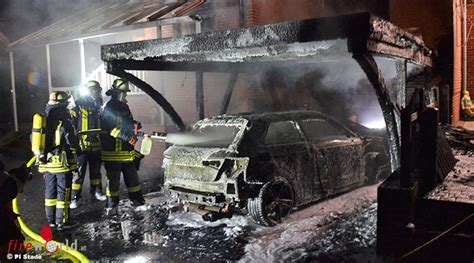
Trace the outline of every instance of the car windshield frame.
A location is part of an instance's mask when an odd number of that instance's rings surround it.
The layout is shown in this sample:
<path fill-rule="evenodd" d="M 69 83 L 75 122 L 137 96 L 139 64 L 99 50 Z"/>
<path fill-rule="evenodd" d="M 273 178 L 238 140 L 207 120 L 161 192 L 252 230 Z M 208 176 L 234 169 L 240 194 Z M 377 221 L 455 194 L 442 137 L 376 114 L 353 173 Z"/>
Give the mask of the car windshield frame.
<path fill-rule="evenodd" d="M 238 118 L 220 119 L 207 119 L 196 122 L 193 126 L 191 131 L 188 135 L 193 135 L 193 132 L 199 129 L 209 127 L 235 127 L 236 131 L 232 138 L 228 138 L 232 140 L 224 146 L 222 145 L 211 145 L 213 144 L 206 145 L 202 145 L 197 143 L 195 144 L 187 144 L 183 145 L 175 144 L 177 145 L 186 147 L 213 148 L 226 149 L 226 151 L 231 151 L 235 152 L 237 149 L 243 137 L 244 132 L 248 129 L 247 125 L 249 121 L 243 118 L 237 117 Z"/>

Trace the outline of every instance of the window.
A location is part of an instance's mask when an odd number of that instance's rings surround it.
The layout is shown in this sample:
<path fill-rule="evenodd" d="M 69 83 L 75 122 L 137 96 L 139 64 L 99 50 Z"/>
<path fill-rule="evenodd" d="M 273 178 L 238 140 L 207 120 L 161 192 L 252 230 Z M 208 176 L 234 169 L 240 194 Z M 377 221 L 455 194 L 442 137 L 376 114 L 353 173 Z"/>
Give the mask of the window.
<path fill-rule="evenodd" d="M 330 124 L 324 120 L 320 119 L 312 119 L 308 120 L 304 120 L 300 122 L 301 127 L 307 137 L 309 141 L 319 141 L 332 138 L 339 137 L 346 137 L 344 132 Z"/>
<path fill-rule="evenodd" d="M 234 140 L 236 136 L 239 131 L 239 127 L 230 125 L 226 126 L 222 125 L 195 125 L 191 133 L 184 135 L 180 134 L 172 135 L 169 134 L 167 138 L 171 143 L 172 140 L 174 144 L 179 145 L 196 147 L 215 148 L 228 148 Z"/>
<path fill-rule="evenodd" d="M 292 121 L 284 121 L 280 122 L 274 122 L 269 125 L 267 133 L 265 139 L 265 143 L 270 145 L 275 144 L 283 144 L 296 143 L 301 142 L 301 138 L 299 133 Z"/>

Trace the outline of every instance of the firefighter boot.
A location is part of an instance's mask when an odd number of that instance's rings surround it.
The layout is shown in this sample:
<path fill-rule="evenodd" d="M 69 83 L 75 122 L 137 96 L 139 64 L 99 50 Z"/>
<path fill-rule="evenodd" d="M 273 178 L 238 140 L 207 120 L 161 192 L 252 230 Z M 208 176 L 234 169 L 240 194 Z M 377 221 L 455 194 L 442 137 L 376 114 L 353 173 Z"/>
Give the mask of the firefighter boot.
<path fill-rule="evenodd" d="M 79 207 L 79 201 L 81 197 L 80 192 L 76 191 L 73 190 L 72 193 L 72 198 L 69 208 L 72 209 L 77 209 L 75 208 Z"/>
<path fill-rule="evenodd" d="M 136 191 L 138 192 L 131 192 L 128 193 L 132 206 L 136 206 L 134 207 L 140 206 L 145 204 L 145 200 L 142 195 L 141 191 Z"/>
<path fill-rule="evenodd" d="M 106 215 L 113 215 L 117 213 L 118 212 L 118 208 L 119 198 L 116 196 L 107 196 L 106 199 L 107 199 L 106 204 L 106 209 L 105 207 Z"/>
<path fill-rule="evenodd" d="M 91 195 L 91 199 L 95 199 L 94 198 L 99 201 L 105 201 L 107 199 L 105 195 L 103 193 L 101 189 L 101 187 L 97 186 L 98 187 L 92 186 L 91 187 L 90 193 Z"/>

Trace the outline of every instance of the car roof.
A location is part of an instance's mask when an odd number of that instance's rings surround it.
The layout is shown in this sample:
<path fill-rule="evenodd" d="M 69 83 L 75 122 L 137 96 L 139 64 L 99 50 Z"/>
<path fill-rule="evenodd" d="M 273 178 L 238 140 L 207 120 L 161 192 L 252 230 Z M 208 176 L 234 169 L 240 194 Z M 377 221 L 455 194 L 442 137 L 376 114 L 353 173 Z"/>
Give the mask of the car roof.
<path fill-rule="evenodd" d="M 266 123 L 280 121 L 295 120 L 299 120 L 312 118 L 316 118 L 325 120 L 345 130 L 354 135 L 356 133 L 344 125 L 332 118 L 327 115 L 317 111 L 309 110 L 292 110 L 290 111 L 271 112 L 259 113 L 249 112 L 233 114 L 228 114 L 220 115 L 209 118 L 209 119 L 214 120 L 227 120 L 237 118 L 243 118 L 249 120 L 250 123 Z"/>
<path fill-rule="evenodd" d="M 317 111 L 307 110 L 294 110 L 290 111 L 272 112 L 259 113 L 249 112 L 234 114 L 226 114 L 213 117 L 210 119 L 223 119 L 240 117 L 248 120 L 253 122 L 262 121 L 277 121 L 294 120 L 310 118 L 317 118 L 328 119 L 332 121 L 336 121 L 330 117 L 324 114 Z"/>

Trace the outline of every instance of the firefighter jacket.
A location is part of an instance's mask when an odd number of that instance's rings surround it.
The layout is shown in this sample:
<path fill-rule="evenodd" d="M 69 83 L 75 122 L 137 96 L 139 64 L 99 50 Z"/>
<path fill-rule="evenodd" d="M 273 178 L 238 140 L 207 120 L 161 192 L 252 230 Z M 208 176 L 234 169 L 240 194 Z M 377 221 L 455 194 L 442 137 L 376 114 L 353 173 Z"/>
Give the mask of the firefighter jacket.
<path fill-rule="evenodd" d="M 45 150 L 46 162 L 39 165 L 38 171 L 42 173 L 46 172 L 55 173 L 61 173 L 76 170 L 77 168 L 75 153 L 79 148 L 78 139 L 73 125 L 71 116 L 67 108 L 59 105 L 47 105 L 45 110 L 46 118 L 46 131 Z"/>
<path fill-rule="evenodd" d="M 142 156 L 138 151 L 134 150 L 134 146 L 128 142 L 134 136 L 134 124 L 139 122 L 134 120 L 131 112 L 127 104 L 112 97 L 112 98 L 103 105 L 101 111 L 101 124 L 103 132 L 101 135 L 102 153 L 102 161 L 123 162 L 131 162 L 142 157 Z"/>
<path fill-rule="evenodd" d="M 100 151 L 101 148 L 99 134 L 100 133 L 96 132 L 87 133 L 87 131 L 100 129 L 100 109 L 102 105 L 102 98 L 96 99 L 90 97 L 84 97 L 76 101 L 76 107 L 71 111 L 76 129 L 79 134 L 80 131 L 79 139 L 79 143 L 82 151 Z"/>
<path fill-rule="evenodd" d="M 11 206 L 11 202 L 17 195 L 20 191 L 21 186 L 23 183 L 14 176 L 11 175 L 4 171 L 0 171 L 0 238 L 0 254 L 5 256 L 8 250 L 8 245 L 11 240 L 16 240 L 20 241 L 20 242 L 24 240 L 20 230 L 17 225 L 17 216 L 13 211 Z"/>

